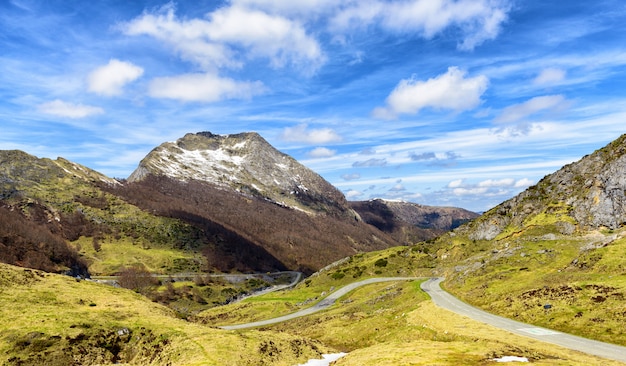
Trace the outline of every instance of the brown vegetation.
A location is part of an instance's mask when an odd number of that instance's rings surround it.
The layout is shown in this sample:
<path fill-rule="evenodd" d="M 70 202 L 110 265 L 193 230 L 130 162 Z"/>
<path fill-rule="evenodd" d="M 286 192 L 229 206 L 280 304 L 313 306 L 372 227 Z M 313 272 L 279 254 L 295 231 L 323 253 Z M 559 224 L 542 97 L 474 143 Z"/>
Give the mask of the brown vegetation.
<path fill-rule="evenodd" d="M 396 241 L 372 227 L 353 218 L 332 217 L 322 214 L 314 216 L 269 202 L 197 181 L 182 182 L 162 177 L 150 176 L 141 181 L 107 189 L 146 211 L 181 220 L 200 229 L 209 245 L 203 250 L 211 267 L 221 271 L 234 270 L 247 270 L 292 269 L 310 273 L 333 261 L 347 256 L 357 251 L 369 251 L 397 245 Z"/>
<path fill-rule="evenodd" d="M 6 263 L 53 272 L 65 272 L 74 276 L 87 276 L 87 266 L 80 258 L 75 250 L 69 246 L 61 236 L 52 232 L 45 226 L 40 224 L 36 218 L 44 215 L 41 207 L 35 206 L 31 212 L 35 213 L 35 219 L 29 219 L 14 207 L 4 204 L 0 206 L 0 261 Z"/>

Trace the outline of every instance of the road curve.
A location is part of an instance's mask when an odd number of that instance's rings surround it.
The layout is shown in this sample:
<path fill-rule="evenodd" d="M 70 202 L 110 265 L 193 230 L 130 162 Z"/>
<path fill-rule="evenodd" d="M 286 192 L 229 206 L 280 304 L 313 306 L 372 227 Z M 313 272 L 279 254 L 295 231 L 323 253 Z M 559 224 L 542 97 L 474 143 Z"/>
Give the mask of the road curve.
<path fill-rule="evenodd" d="M 421 284 L 421 288 L 430 295 L 433 302 L 438 306 L 456 313 L 510 332 L 585 353 L 623 362 L 626 362 L 626 347 L 611 344 L 588 339 L 535 326 L 494 315 L 469 305 L 463 302 L 440 288 L 440 283 L 444 280 L 441 278 L 431 278 Z"/>
<path fill-rule="evenodd" d="M 334 292 L 311 307 L 283 316 L 266 320 L 236 325 L 224 326 L 218 327 L 227 330 L 235 330 L 265 326 L 286 321 L 305 316 L 318 312 L 327 308 L 334 304 L 336 300 L 337 300 L 351 291 L 359 287 L 375 283 L 394 281 L 403 281 L 420 279 L 415 277 L 383 277 L 379 278 L 372 278 L 352 283 L 341 288 Z"/>

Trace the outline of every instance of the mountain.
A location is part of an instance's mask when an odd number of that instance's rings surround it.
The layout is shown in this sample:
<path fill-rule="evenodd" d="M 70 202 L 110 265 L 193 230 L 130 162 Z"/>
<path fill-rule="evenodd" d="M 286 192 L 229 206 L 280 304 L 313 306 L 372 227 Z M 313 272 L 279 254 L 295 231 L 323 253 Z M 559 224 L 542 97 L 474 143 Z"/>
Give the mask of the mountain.
<path fill-rule="evenodd" d="M 356 211 L 365 222 L 376 227 L 380 230 L 390 234 L 401 243 L 414 243 L 432 239 L 463 224 L 479 216 L 479 214 L 461 208 L 428 206 L 408 202 L 375 199 L 367 201 L 356 201 L 350 202 L 350 207 Z"/>
<path fill-rule="evenodd" d="M 119 184 L 116 181 L 85 167 L 61 158 L 55 160 L 38 158 L 18 150 L 0 151 L 0 261 L 7 263 L 14 264 L 56 272 L 64 272 L 74 275 L 87 276 L 87 266 L 74 248 L 68 245 L 67 239 L 75 239 L 82 234 L 93 233 L 94 225 L 73 209 L 71 202 L 76 194 L 80 194 L 83 188 L 96 182 L 111 185 Z M 69 192 L 60 187 L 67 186 L 75 187 L 74 192 Z"/>
<path fill-rule="evenodd" d="M 321 210 L 345 210 L 346 200 L 342 193 L 316 173 L 305 167 L 289 156 L 277 150 L 258 134 L 253 132 L 228 135 L 218 135 L 206 132 L 188 134 L 174 142 L 166 142 L 151 151 L 140 163 L 138 167 L 128 178 L 128 182 L 139 182 L 150 176 L 163 176 L 186 183 L 191 180 L 207 182 L 217 187 L 223 187 L 245 194 L 264 199 L 277 204 L 304 210 L 310 213 L 317 213 Z"/>
<path fill-rule="evenodd" d="M 125 182 L 112 179 L 90 169 L 63 159 L 40 159 L 19 151 L 3 151 L 0 175 L 0 200 L 6 220 L 20 221 L 23 228 L 39 225 L 49 232 L 50 247 L 68 249 L 62 256 L 60 249 L 46 251 L 45 258 L 52 258 L 50 264 L 39 257 L 32 235 L 42 229 L 12 231 L 6 227 L 2 245 L 7 248 L 5 262 L 58 271 L 76 268 L 79 258 L 95 274 L 115 274 L 130 265 L 141 266 L 152 272 L 163 273 L 206 271 L 269 272 L 289 269 L 312 273 L 332 262 L 351 255 L 432 238 L 465 219 L 465 212 L 399 203 L 348 203 L 343 194 L 320 176 L 274 148 L 256 133 L 223 135 L 202 132 L 188 134 L 174 142 L 166 142 L 152 150 Z M 77 259 L 60 265 L 60 257 Z"/>
<path fill-rule="evenodd" d="M 270 270 L 266 267 L 260 268 L 259 254 L 247 255 L 261 251 L 275 259 L 273 269 L 295 269 L 311 273 L 331 262 L 358 252 L 381 249 L 399 244 L 392 237 L 361 221 L 358 215 L 351 209 L 342 193 L 320 176 L 274 148 L 255 132 L 230 135 L 216 135 L 209 132 L 189 133 L 175 142 L 167 142 L 154 149 L 142 160 L 125 185 L 113 188 L 110 192 L 125 198 L 129 202 L 150 212 L 181 220 L 201 230 L 211 246 L 221 248 L 222 256 L 205 253 L 211 266 L 221 271 L 232 270 Z M 257 264 L 257 268 L 244 268 L 236 263 L 247 262 Z"/>

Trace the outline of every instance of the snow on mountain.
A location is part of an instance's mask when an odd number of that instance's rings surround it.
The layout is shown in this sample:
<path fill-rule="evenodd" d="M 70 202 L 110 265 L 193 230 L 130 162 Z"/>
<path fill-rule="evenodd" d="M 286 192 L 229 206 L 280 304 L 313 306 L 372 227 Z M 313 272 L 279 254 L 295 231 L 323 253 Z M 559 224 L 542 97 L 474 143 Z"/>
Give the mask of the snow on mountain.
<path fill-rule="evenodd" d="M 263 198 L 285 206 L 304 209 L 314 208 L 320 204 L 345 207 L 346 203 L 344 195 L 317 174 L 305 167 L 289 156 L 277 150 L 256 133 L 244 133 L 229 135 L 217 135 L 206 131 L 194 134 L 190 133 L 174 142 L 167 142 L 154 149 L 140 162 L 139 166 L 128 178 L 129 182 L 140 181 L 150 174 L 163 176 L 182 181 L 197 180 Z"/>

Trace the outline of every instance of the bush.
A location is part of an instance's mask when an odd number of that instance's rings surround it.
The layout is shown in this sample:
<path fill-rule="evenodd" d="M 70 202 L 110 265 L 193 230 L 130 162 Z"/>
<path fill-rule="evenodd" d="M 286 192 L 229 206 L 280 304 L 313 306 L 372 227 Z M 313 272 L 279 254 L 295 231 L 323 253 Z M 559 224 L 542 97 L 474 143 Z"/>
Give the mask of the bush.
<path fill-rule="evenodd" d="M 119 274 L 118 279 L 118 283 L 121 287 L 133 290 L 144 295 L 150 292 L 157 286 L 160 281 L 144 268 L 134 267 L 129 267 L 122 270 Z"/>
<path fill-rule="evenodd" d="M 338 271 L 338 272 L 333 273 L 330 277 L 336 280 L 342 279 L 345 275 L 344 273 Z"/>
<path fill-rule="evenodd" d="M 387 259 L 383 258 L 380 258 L 373 264 L 377 267 L 386 267 L 388 263 Z"/>

